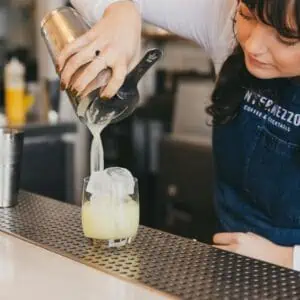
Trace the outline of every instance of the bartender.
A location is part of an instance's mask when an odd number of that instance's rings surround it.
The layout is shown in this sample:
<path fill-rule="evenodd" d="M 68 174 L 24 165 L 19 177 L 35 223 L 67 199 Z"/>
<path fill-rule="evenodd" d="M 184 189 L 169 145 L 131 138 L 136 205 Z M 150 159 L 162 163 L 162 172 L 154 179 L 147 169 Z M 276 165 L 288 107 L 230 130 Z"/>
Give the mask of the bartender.
<path fill-rule="evenodd" d="M 300 231 L 300 0 L 132 0 L 72 0 L 73 5 L 93 26 L 91 30 L 65 48 L 59 58 L 58 69 L 61 73 L 62 87 L 72 89 L 80 95 L 84 95 L 101 86 L 101 97 L 109 99 L 114 96 L 124 81 L 125 76 L 135 64 L 139 55 L 142 19 L 198 43 L 210 56 L 214 63 L 218 76 L 211 103 L 207 110 L 213 119 L 213 148 L 215 164 L 215 206 L 218 217 L 220 233 L 214 236 L 215 247 L 283 266 L 300 270 Z M 83 73 L 74 83 L 70 80 L 78 67 L 90 63 Z M 109 67 L 113 74 L 107 81 L 103 79 L 100 72 Z"/>

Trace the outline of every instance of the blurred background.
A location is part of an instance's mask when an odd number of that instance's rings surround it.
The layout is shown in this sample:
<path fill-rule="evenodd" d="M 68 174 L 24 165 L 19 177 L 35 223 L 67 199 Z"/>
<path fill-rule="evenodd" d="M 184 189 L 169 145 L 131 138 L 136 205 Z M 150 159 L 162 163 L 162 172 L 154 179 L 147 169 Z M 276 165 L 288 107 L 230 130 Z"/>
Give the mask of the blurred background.
<path fill-rule="evenodd" d="M 139 179 L 141 211 L 141 223 L 145 225 L 209 243 L 216 221 L 213 209 L 213 177 L 210 121 L 204 110 L 209 103 L 214 81 L 214 75 L 212 63 L 199 47 L 150 24 L 144 24 L 143 37 L 143 49 L 157 47 L 163 49 L 164 57 L 146 76 L 140 84 L 141 101 L 134 115 L 122 122 L 106 128 L 102 136 L 104 146 L 106 167 L 119 166 L 127 168 Z M 64 92 L 60 92 L 58 79 L 51 61 L 40 35 L 40 22 L 46 12 L 63 5 L 70 5 L 66 0 L 0 0 L 0 126 L 5 125 L 6 119 L 4 105 L 4 70 L 11 58 L 16 58 L 25 66 L 26 96 L 30 104 L 24 126 L 25 132 L 25 145 L 20 188 L 68 203 L 80 204 L 82 179 L 89 174 L 89 152 L 91 137 L 88 131 L 77 119 Z"/>

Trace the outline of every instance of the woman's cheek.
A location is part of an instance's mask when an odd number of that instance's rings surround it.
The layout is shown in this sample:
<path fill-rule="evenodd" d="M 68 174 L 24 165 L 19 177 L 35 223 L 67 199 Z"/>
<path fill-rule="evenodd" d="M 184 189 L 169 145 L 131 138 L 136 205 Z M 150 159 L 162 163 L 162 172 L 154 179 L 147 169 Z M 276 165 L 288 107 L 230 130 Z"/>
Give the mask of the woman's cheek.
<path fill-rule="evenodd" d="M 281 51 L 279 46 L 276 46 L 277 50 L 273 55 L 273 64 L 281 74 L 281 76 L 291 77 L 298 76 L 300 75 L 300 49 L 291 51 L 285 49 L 285 51 Z M 299 62 L 297 63 L 294 62 Z"/>
<path fill-rule="evenodd" d="M 246 42 L 249 38 L 251 34 L 252 26 L 246 22 L 241 17 L 237 16 L 236 19 L 235 32 L 238 43 L 239 43 L 243 49 Z"/>

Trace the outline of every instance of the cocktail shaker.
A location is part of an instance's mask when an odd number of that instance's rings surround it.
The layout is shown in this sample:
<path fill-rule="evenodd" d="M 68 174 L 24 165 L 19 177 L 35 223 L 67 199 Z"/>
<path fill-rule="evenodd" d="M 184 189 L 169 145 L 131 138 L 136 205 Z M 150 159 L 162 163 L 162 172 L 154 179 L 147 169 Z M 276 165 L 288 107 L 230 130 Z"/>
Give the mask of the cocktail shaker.
<path fill-rule="evenodd" d="M 117 95 L 108 101 L 101 99 L 99 89 L 94 91 L 85 97 L 77 97 L 68 90 L 67 93 L 77 115 L 83 123 L 87 124 L 115 123 L 122 120 L 131 114 L 135 109 L 139 100 L 139 93 L 137 87 L 138 82 L 154 63 L 158 61 L 162 55 L 161 49 L 151 49 L 145 55 L 138 65 L 127 76 L 123 85 L 118 92 Z M 41 32 L 55 65 L 59 54 L 65 46 L 88 31 L 90 27 L 80 14 L 75 10 L 69 7 L 61 7 L 49 13 L 43 20 L 41 24 Z M 77 72 L 82 72 L 86 66 L 82 66 Z"/>
<path fill-rule="evenodd" d="M 24 135 L 23 131 L 19 129 L 9 128 L 0 128 L 0 208 L 4 208 L 13 206 L 17 204 L 21 169 L 22 159 L 23 145 Z"/>

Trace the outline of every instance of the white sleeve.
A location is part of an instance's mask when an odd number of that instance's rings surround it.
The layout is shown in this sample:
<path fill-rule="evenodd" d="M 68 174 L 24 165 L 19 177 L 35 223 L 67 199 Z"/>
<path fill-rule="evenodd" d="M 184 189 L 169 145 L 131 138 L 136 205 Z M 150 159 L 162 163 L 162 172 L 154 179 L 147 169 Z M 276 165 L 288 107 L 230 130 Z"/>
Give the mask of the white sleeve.
<path fill-rule="evenodd" d="M 139 8 L 144 20 L 157 26 L 165 29 L 178 35 L 194 41 L 203 47 L 213 59 L 217 59 L 225 53 L 226 56 L 228 48 L 232 48 L 230 44 L 233 39 L 233 31 L 232 18 L 237 1 L 235 0 L 144 0 L 133 0 Z M 116 2 L 116 0 L 71 0 L 73 5 L 90 23 L 94 23 L 100 18 L 104 11 L 111 3 Z"/>
<path fill-rule="evenodd" d="M 300 271 L 300 246 L 294 246 L 293 259 L 293 269 L 297 271 Z"/>

